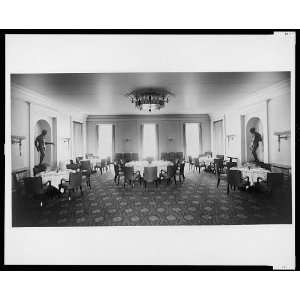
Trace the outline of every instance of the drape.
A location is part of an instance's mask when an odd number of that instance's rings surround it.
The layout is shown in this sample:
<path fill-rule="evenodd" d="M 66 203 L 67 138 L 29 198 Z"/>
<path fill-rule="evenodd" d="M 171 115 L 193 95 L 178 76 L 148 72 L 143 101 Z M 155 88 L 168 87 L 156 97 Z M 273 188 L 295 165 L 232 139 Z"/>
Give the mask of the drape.
<path fill-rule="evenodd" d="M 158 160 L 160 156 L 159 153 L 159 124 L 156 124 L 156 128 L 155 126 L 156 130 L 156 159 Z"/>
<path fill-rule="evenodd" d="M 100 147 L 100 138 L 99 140 L 100 135 L 98 134 L 100 134 L 99 129 L 100 131 L 99 126 L 100 125 L 96 125 L 96 130 L 97 140 L 96 138 L 97 142 L 96 149 L 96 153 L 97 157 L 99 155 Z"/>
<path fill-rule="evenodd" d="M 200 122 L 199 125 L 199 154 L 203 154 L 203 150 L 202 139 L 202 127 Z"/>
<path fill-rule="evenodd" d="M 73 139 L 74 153 L 75 157 L 84 155 L 83 154 L 83 124 L 78 122 L 73 121 Z"/>
<path fill-rule="evenodd" d="M 115 154 L 115 124 L 113 124 L 112 127 L 112 158 L 110 159 L 114 160 Z"/>
<path fill-rule="evenodd" d="M 143 158 L 143 127 L 144 127 L 142 123 L 140 126 L 140 152 L 139 159 L 142 160 Z"/>
<path fill-rule="evenodd" d="M 186 148 L 187 148 L 186 141 L 186 125 L 184 122 L 183 127 L 183 142 L 184 154 L 184 158 L 187 159 Z"/>
<path fill-rule="evenodd" d="M 218 120 L 220 121 L 215 121 L 213 125 L 214 125 L 213 130 L 214 128 L 214 138 L 213 142 L 214 146 L 214 155 L 222 155 L 224 154 L 224 150 L 223 145 L 224 147 L 223 132 L 223 120 Z"/>

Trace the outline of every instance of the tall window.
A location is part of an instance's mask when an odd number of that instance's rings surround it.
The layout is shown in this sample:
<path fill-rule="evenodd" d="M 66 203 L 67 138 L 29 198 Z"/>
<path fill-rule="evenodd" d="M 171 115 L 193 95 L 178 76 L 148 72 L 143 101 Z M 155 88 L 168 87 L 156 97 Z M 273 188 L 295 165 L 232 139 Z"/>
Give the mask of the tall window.
<path fill-rule="evenodd" d="M 220 121 L 215 121 L 213 124 L 214 138 L 213 142 L 214 146 L 214 154 L 216 155 L 220 155 L 224 154 L 224 149 L 223 130 L 223 120 L 218 120 Z"/>
<path fill-rule="evenodd" d="M 186 154 L 187 156 L 198 157 L 198 156 L 200 153 L 200 133 L 199 131 L 200 127 L 198 123 L 186 123 L 185 125 L 185 129 L 186 149 Z"/>
<path fill-rule="evenodd" d="M 113 143 L 113 125 L 111 124 L 99 124 L 98 127 L 98 154 L 100 158 L 104 158 L 111 157 L 112 159 Z"/>
<path fill-rule="evenodd" d="M 83 130 L 82 123 L 77 122 L 73 121 L 73 138 L 74 142 L 73 143 L 74 149 L 74 153 L 75 157 L 84 155 L 83 154 Z"/>
<path fill-rule="evenodd" d="M 150 157 L 156 158 L 155 157 L 157 156 L 157 146 L 158 148 L 157 141 L 157 133 L 156 124 L 144 124 L 143 127 L 143 140 L 142 144 L 143 154 L 143 158 Z"/>

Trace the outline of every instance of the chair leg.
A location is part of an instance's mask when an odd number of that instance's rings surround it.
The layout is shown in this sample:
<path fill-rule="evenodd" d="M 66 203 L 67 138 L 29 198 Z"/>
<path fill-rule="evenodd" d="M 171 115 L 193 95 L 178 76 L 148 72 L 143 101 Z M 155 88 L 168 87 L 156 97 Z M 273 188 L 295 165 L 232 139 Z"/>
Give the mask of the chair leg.
<path fill-rule="evenodd" d="M 227 184 L 227 194 L 229 194 L 229 184 Z"/>
<path fill-rule="evenodd" d="M 82 194 L 83 196 L 82 186 L 80 185 L 81 196 Z"/>
<path fill-rule="evenodd" d="M 218 178 L 217 185 L 217 189 L 220 183 L 220 178 Z"/>

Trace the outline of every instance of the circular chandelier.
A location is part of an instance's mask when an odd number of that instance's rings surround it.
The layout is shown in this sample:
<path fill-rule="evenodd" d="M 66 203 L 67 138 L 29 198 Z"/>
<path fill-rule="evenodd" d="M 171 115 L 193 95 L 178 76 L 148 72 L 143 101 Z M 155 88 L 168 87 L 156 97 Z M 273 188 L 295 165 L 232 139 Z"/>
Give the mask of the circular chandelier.
<path fill-rule="evenodd" d="M 169 102 L 169 96 L 174 94 L 163 88 L 140 88 L 134 90 L 127 94 L 132 104 L 133 103 L 137 109 L 142 110 L 146 110 L 150 112 L 153 110 L 159 110 L 165 106 L 165 104 Z"/>

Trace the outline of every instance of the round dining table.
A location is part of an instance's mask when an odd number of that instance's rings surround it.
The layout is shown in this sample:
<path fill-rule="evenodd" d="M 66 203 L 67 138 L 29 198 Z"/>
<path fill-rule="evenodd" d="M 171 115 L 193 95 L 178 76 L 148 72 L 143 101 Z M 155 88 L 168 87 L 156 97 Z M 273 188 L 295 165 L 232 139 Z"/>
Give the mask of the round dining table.
<path fill-rule="evenodd" d="M 257 182 L 257 178 L 259 177 L 263 179 L 261 180 L 267 180 L 267 174 L 271 172 L 270 171 L 266 169 L 258 167 L 250 167 L 245 166 L 241 167 L 232 167 L 231 170 L 240 170 L 242 174 L 242 177 L 244 177 L 248 176 L 250 185 L 252 186 Z"/>
<path fill-rule="evenodd" d="M 143 178 L 144 168 L 147 167 L 157 167 L 157 176 L 158 178 L 161 171 L 161 170 L 166 171 L 168 166 L 173 166 L 173 162 L 169 161 L 159 160 L 155 160 L 150 163 L 147 161 L 131 161 L 126 163 L 125 166 L 126 167 L 133 167 L 135 172 L 138 170 Z"/>
<path fill-rule="evenodd" d="M 67 170 L 53 171 L 49 171 L 41 172 L 35 175 L 42 177 L 42 182 L 43 184 L 49 181 L 51 182 L 51 186 L 56 187 L 54 188 L 58 189 L 62 179 L 67 180 L 69 180 L 69 176 L 71 172 L 75 172 L 74 170 L 66 169 Z"/>

